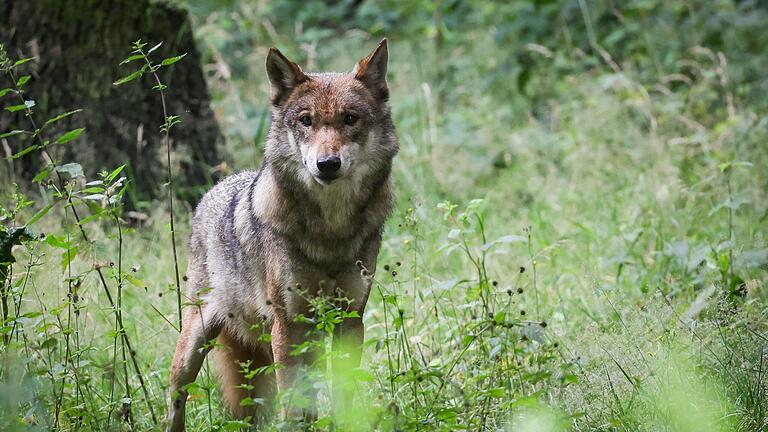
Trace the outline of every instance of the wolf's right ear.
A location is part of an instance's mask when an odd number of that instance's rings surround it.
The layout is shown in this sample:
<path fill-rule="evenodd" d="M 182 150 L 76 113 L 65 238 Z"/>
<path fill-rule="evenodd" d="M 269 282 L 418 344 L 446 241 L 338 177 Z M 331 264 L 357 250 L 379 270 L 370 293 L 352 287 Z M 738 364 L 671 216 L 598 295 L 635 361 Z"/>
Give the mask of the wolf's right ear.
<path fill-rule="evenodd" d="M 367 56 L 359 61 L 352 72 L 355 76 L 355 78 L 361 81 L 373 92 L 375 96 L 382 100 L 386 100 L 389 94 L 386 79 L 388 60 L 388 53 L 387 40 L 385 37 L 374 50 Z"/>
<path fill-rule="evenodd" d="M 279 105 L 292 91 L 297 85 L 309 79 L 297 64 L 287 59 L 280 51 L 275 48 L 270 48 L 266 61 L 266 68 L 268 77 L 271 84 L 271 96 L 273 105 Z"/>

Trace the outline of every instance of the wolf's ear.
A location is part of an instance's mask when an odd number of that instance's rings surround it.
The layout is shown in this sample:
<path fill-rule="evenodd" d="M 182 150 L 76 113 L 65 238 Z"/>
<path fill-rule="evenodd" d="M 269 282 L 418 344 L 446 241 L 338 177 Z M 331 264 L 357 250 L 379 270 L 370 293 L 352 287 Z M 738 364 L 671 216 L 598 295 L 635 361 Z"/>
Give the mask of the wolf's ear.
<path fill-rule="evenodd" d="M 266 61 L 266 68 L 272 91 L 272 101 L 273 105 L 279 105 L 291 92 L 297 85 L 309 79 L 297 64 L 287 59 L 280 51 L 275 48 L 270 48 Z"/>
<path fill-rule="evenodd" d="M 377 48 L 364 58 L 357 63 L 353 71 L 355 78 L 363 82 L 374 94 L 379 99 L 386 100 L 389 94 L 386 79 L 388 59 L 388 55 L 387 38 L 382 39 Z"/>

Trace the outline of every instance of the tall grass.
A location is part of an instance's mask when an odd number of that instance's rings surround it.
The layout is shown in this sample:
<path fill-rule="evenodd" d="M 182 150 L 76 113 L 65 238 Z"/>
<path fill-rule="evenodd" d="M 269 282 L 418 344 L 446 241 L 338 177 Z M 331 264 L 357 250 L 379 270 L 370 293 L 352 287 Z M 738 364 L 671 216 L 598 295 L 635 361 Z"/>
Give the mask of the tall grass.
<path fill-rule="evenodd" d="M 450 75 L 430 69 L 439 54 L 429 42 L 391 40 L 391 99 L 402 148 L 394 167 L 398 206 L 388 225 L 365 317 L 366 339 L 363 367 L 346 377 L 357 386 L 354 412 L 334 412 L 323 362 L 314 375 L 321 402 L 317 430 L 674 430 L 760 430 L 766 428 L 765 305 L 768 254 L 765 235 L 768 117 L 735 92 L 726 54 L 695 46 L 679 55 L 690 69 L 682 89 L 669 89 L 668 77 L 649 78 L 649 72 L 595 53 L 589 69 L 562 72 L 579 57 L 532 46 L 543 66 L 526 87 L 552 86 L 533 96 L 508 98 L 509 88 L 480 65 L 497 57 L 505 48 L 481 32 L 469 34 Z M 55 207 L 29 227 L 49 237 L 16 247 L 6 289 L 15 308 L 5 323 L 0 409 L 2 430 L 153 430 L 150 408 L 163 413 L 171 355 L 176 339 L 177 288 L 173 269 L 175 253 L 167 242 L 168 211 L 157 206 L 142 229 L 127 228 L 119 219 L 119 209 L 107 202 L 105 217 L 88 225 L 88 240 L 81 238 L 72 210 L 100 213 L 92 206 L 86 209 L 77 190 L 60 186 L 52 191 L 75 199 L 72 206 Z M 263 61 L 269 44 L 304 57 L 318 69 L 348 70 L 365 51 L 368 35 L 355 33 L 314 46 L 293 44 L 312 36 L 269 32 L 270 43 L 259 43 L 236 59 L 223 56 L 231 42 L 222 21 L 243 29 L 263 28 L 259 13 L 245 5 L 198 22 L 198 40 L 210 57 L 208 67 L 216 112 L 226 134 L 230 170 L 254 169 L 261 158 L 269 108 Z M 203 372 L 191 389 L 187 412 L 188 430 L 236 430 L 244 425 L 225 414 L 210 374 Z M 3 202 L 6 226 L 23 225 L 35 212 L 9 190 Z M 187 238 L 192 208 L 176 208 L 176 235 Z M 316 322 L 336 322 L 338 309 L 318 303 Z M 183 275 L 186 247 L 178 249 L 178 259 Z M 101 178 L 107 190 L 119 173 Z M 275 421 L 267 430 L 297 427 Z"/>

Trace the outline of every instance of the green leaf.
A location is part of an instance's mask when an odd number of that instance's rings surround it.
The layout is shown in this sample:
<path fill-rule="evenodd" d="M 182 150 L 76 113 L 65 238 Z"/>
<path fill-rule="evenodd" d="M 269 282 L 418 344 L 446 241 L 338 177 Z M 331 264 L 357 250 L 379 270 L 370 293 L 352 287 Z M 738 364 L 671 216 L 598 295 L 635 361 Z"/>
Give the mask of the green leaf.
<path fill-rule="evenodd" d="M 122 60 L 119 64 L 121 65 L 129 63 L 129 62 L 141 59 L 145 58 L 144 57 L 144 56 L 140 54 L 134 54 L 136 55 L 132 55 Z"/>
<path fill-rule="evenodd" d="M 109 199 L 110 204 L 113 204 L 118 202 L 122 200 L 123 197 L 128 189 L 128 184 L 129 186 L 130 181 L 127 181 L 119 191 L 111 196 Z M 121 177 L 122 180 L 125 177 Z"/>
<path fill-rule="evenodd" d="M 535 394 L 530 395 L 519 398 L 512 402 L 511 407 L 534 407 L 538 405 L 538 396 Z"/>
<path fill-rule="evenodd" d="M 508 236 L 503 236 L 497 239 L 496 241 L 502 243 L 509 243 L 518 242 L 527 243 L 527 238 L 523 236 L 517 235 L 506 235 Z"/>
<path fill-rule="evenodd" d="M 579 384 L 579 377 L 573 374 L 568 374 L 563 376 L 562 375 L 561 380 L 565 383 Z"/>
<path fill-rule="evenodd" d="M 31 75 L 26 75 L 19 78 L 16 84 L 17 87 L 21 87 L 27 83 L 31 78 Z"/>
<path fill-rule="evenodd" d="M 256 405 L 257 403 L 261 404 L 263 403 L 263 399 L 246 397 L 240 401 L 240 406 L 249 406 Z"/>
<path fill-rule="evenodd" d="M 78 128 L 67 132 L 58 138 L 57 137 L 56 143 L 59 144 L 64 144 L 73 140 L 80 136 L 85 129 L 86 128 Z"/>
<path fill-rule="evenodd" d="M 397 306 L 397 297 L 394 295 L 383 295 L 383 299 L 385 302 L 390 304 L 394 306 Z"/>
<path fill-rule="evenodd" d="M 147 287 L 147 284 L 142 280 L 136 277 L 129 273 L 124 273 L 123 276 L 127 281 L 136 287 L 142 289 Z"/>
<path fill-rule="evenodd" d="M 742 196 L 738 196 L 729 198 L 715 206 L 708 212 L 708 216 L 712 216 L 720 210 L 724 208 L 729 208 L 733 210 L 738 210 L 742 205 L 746 204 L 750 204 L 749 200 Z"/>
<path fill-rule="evenodd" d="M 88 187 L 78 192 L 81 194 L 87 194 L 100 193 L 104 192 L 104 188 L 103 187 L 95 186 L 91 186 L 93 187 Z"/>
<path fill-rule="evenodd" d="M 0 97 L 2 97 L 11 92 L 15 90 L 14 89 L 8 88 L 3 88 L 5 89 L 0 89 Z"/>
<path fill-rule="evenodd" d="M 396 330 L 397 329 L 401 328 L 404 322 L 402 316 L 397 316 L 399 317 L 395 317 L 393 321 L 393 326 Z"/>
<path fill-rule="evenodd" d="M 63 113 L 46 121 L 44 125 L 45 126 L 49 125 L 74 114 L 78 113 L 82 111 L 82 109 L 77 109 L 75 110 Z"/>
<path fill-rule="evenodd" d="M 40 146 L 35 144 L 35 145 L 30 146 L 12 155 L 9 159 L 13 160 L 22 157 L 27 154 L 31 152 L 40 148 L 42 147 Z"/>
<path fill-rule="evenodd" d="M 104 197 L 104 195 L 102 194 L 97 194 L 90 194 L 82 197 L 83 200 L 97 201 L 101 201 Z"/>
<path fill-rule="evenodd" d="M 23 64 L 30 61 L 35 59 L 35 57 L 30 57 L 32 58 L 21 59 L 15 62 L 12 66 L 12 68 L 14 68 Z"/>
<path fill-rule="evenodd" d="M 86 224 L 98 219 L 102 216 L 103 212 L 98 211 L 100 212 L 95 212 L 95 213 L 80 220 L 79 225 L 82 226 L 86 225 Z"/>
<path fill-rule="evenodd" d="M 30 319 L 38 317 L 43 315 L 41 312 L 37 311 L 31 311 L 26 313 L 25 313 L 20 316 L 21 317 Z"/>
<path fill-rule="evenodd" d="M 5 138 L 21 134 L 27 132 L 24 130 L 13 130 L 2 134 L 0 134 L 0 138 Z"/>
<path fill-rule="evenodd" d="M 732 166 L 737 167 L 746 167 L 750 168 L 754 166 L 754 164 L 750 162 L 746 161 L 737 161 L 732 163 Z"/>
<path fill-rule="evenodd" d="M 133 47 L 135 51 L 140 51 L 142 48 L 148 44 L 146 42 L 142 42 L 141 39 L 138 39 L 138 40 L 132 43 L 132 47 Z"/>
<path fill-rule="evenodd" d="M 492 388 L 487 390 L 487 395 L 492 398 L 499 398 L 503 397 L 505 393 L 505 389 L 502 387 L 495 387 L 497 388 Z"/>
<path fill-rule="evenodd" d="M 439 420 L 444 422 L 447 421 L 455 421 L 458 417 L 456 410 L 449 408 L 445 408 L 447 409 L 442 409 L 436 412 L 435 417 Z"/>
<path fill-rule="evenodd" d="M 61 173 L 64 173 L 68 175 L 73 178 L 80 176 L 84 176 L 83 170 L 81 165 L 77 163 L 68 163 L 57 167 L 56 170 Z"/>
<path fill-rule="evenodd" d="M 163 43 L 162 41 L 160 42 L 147 51 L 147 55 L 151 54 L 154 51 L 160 47 Z"/>
<path fill-rule="evenodd" d="M 29 226 L 33 224 L 39 220 L 48 213 L 48 212 L 55 204 L 55 202 L 46 206 L 40 210 L 27 221 L 26 226 Z"/>
<path fill-rule="evenodd" d="M 537 371 L 523 374 L 523 379 L 528 383 L 533 385 L 538 383 L 548 378 L 553 374 L 549 371 L 541 370 Z"/>
<path fill-rule="evenodd" d="M 66 269 L 72 261 L 77 256 L 78 252 L 78 247 L 76 246 L 62 252 L 61 267 L 62 272 L 66 270 Z"/>
<path fill-rule="evenodd" d="M 107 175 L 105 179 L 107 183 L 111 182 L 116 176 L 122 172 L 126 165 L 127 164 L 123 164 L 115 169 Z"/>
<path fill-rule="evenodd" d="M 45 243 L 53 247 L 63 249 L 69 249 L 71 245 L 62 235 L 61 237 L 51 234 L 45 236 Z"/>
<path fill-rule="evenodd" d="M 40 344 L 39 349 L 50 349 L 56 346 L 57 342 L 55 338 L 49 338 L 45 340 Z"/>
<path fill-rule="evenodd" d="M 490 249 L 495 245 L 499 243 L 506 243 L 504 244 L 519 242 L 523 243 L 527 243 L 527 238 L 523 236 L 517 235 L 506 235 L 508 236 L 503 236 L 497 239 L 487 243 L 482 246 L 481 249 L 482 251 L 486 251 Z"/>
<path fill-rule="evenodd" d="M 124 84 L 134 80 L 142 75 L 143 71 L 144 70 L 138 70 L 120 79 L 113 83 L 115 86 Z"/>
<path fill-rule="evenodd" d="M 497 323 L 503 323 L 506 317 L 506 313 L 502 311 L 503 312 L 497 312 L 494 316 L 494 321 Z"/>
<path fill-rule="evenodd" d="M 166 132 L 170 130 L 172 126 L 177 125 L 175 124 L 181 123 L 181 120 L 179 116 L 173 115 L 171 115 L 167 117 L 166 121 L 160 128 L 161 132 Z"/>
<path fill-rule="evenodd" d="M 462 344 L 466 346 L 472 343 L 476 338 L 476 336 L 474 335 L 465 335 L 463 339 L 462 340 Z"/>
<path fill-rule="evenodd" d="M 18 105 L 14 105 L 7 107 L 4 109 L 10 112 L 15 112 L 26 109 L 27 108 L 26 104 L 16 104 Z"/>
<path fill-rule="evenodd" d="M 36 175 L 33 179 L 33 183 L 38 183 L 48 178 L 52 170 L 52 165 L 51 167 L 50 165 L 46 167 Z"/>
<path fill-rule="evenodd" d="M 171 65 L 179 61 L 186 56 L 186 53 L 181 55 L 167 58 L 162 61 L 160 65 L 165 66 Z"/>
<path fill-rule="evenodd" d="M 224 431 L 238 431 L 245 430 L 252 426 L 250 422 L 245 421 L 241 420 L 231 420 L 224 422 L 222 426 Z"/>

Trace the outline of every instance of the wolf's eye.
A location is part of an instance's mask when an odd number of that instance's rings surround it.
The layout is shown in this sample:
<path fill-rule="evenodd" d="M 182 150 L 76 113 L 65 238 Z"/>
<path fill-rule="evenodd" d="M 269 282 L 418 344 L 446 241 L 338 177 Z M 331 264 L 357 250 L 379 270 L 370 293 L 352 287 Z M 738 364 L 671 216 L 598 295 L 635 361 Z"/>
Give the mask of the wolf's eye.
<path fill-rule="evenodd" d="M 357 122 L 358 118 L 358 117 L 352 114 L 345 114 L 344 117 L 344 124 L 348 126 L 352 126 L 353 125 Z"/>
<path fill-rule="evenodd" d="M 299 120 L 304 126 L 308 126 L 307 127 L 312 125 L 312 121 L 310 116 L 305 114 L 300 117 Z"/>

